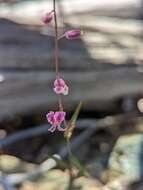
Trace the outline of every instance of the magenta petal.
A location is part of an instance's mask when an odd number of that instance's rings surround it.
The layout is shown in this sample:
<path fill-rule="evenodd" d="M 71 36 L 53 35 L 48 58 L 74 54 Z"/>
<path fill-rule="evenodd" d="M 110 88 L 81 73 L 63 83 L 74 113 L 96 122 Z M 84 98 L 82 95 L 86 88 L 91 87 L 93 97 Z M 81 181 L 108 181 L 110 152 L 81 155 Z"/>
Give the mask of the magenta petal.
<path fill-rule="evenodd" d="M 59 86 L 58 86 L 54 88 L 55 93 L 57 94 L 61 94 L 62 93 L 64 88 Z"/>
<path fill-rule="evenodd" d="M 55 112 L 55 119 L 56 123 L 61 124 L 65 119 L 65 117 L 66 113 L 62 111 L 58 111 L 60 112 Z"/>
<path fill-rule="evenodd" d="M 52 124 L 55 122 L 54 113 L 53 111 L 50 111 L 46 116 L 49 123 Z"/>
<path fill-rule="evenodd" d="M 56 79 L 54 82 L 54 86 L 56 87 L 60 87 L 58 86 L 63 87 L 65 85 L 65 81 L 61 78 L 58 78 L 60 79 Z"/>

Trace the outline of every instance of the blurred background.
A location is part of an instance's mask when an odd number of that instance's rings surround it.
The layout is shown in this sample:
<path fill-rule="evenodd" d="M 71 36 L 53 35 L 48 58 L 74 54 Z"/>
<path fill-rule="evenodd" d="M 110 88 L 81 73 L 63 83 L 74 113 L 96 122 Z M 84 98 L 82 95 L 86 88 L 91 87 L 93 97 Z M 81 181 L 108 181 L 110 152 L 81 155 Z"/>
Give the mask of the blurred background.
<path fill-rule="evenodd" d="M 79 39 L 70 41 L 64 38 L 59 41 L 60 53 L 60 69 L 63 77 L 70 86 L 70 94 L 63 99 L 65 109 L 67 113 L 67 119 L 70 119 L 79 101 L 82 100 L 83 104 L 77 123 L 77 127 L 74 133 L 71 144 L 74 153 L 88 171 L 91 177 L 81 177 L 75 181 L 75 189 L 88 190 L 143 190 L 143 78 L 143 0 L 104 0 L 100 1 L 96 0 L 57 0 L 59 36 L 69 29 L 79 28 L 84 31 L 84 35 Z M 67 153 L 62 133 L 49 134 L 47 121 L 45 116 L 48 111 L 57 109 L 57 98 L 52 89 L 53 80 L 55 79 L 55 70 L 53 62 L 54 38 L 54 27 L 52 22 L 48 27 L 44 25 L 41 20 L 44 13 L 52 10 L 52 0 L 0 0 L 0 154 L 0 189 L 11 190 L 64 190 L 67 188 L 68 174 L 66 170 L 61 170 L 52 159 L 47 158 L 54 154 L 58 154 L 63 160 L 67 160 Z"/>

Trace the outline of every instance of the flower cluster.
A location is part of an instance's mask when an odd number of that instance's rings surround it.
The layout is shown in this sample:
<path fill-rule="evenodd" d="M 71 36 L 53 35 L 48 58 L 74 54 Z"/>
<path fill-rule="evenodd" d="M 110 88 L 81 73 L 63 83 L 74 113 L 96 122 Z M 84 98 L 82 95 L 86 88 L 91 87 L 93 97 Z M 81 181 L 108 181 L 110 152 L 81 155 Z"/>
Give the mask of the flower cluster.
<path fill-rule="evenodd" d="M 54 132 L 57 128 L 58 131 L 65 131 L 65 129 L 61 127 L 62 122 L 66 119 L 65 118 L 66 113 L 62 111 L 58 111 L 54 113 L 55 112 L 51 111 L 46 115 L 48 121 L 51 125 L 51 127 L 49 129 L 50 132 Z M 64 80 L 61 78 L 59 78 L 54 81 L 54 86 L 53 90 L 54 90 L 56 94 L 60 94 L 67 95 L 69 90 L 69 88 L 66 84 Z"/>
<path fill-rule="evenodd" d="M 69 91 L 69 87 L 67 86 L 65 82 L 62 78 L 59 78 L 55 80 L 54 83 L 54 90 L 56 94 L 60 94 L 67 95 Z"/>
<path fill-rule="evenodd" d="M 64 131 L 67 129 L 61 127 L 62 123 L 65 121 L 65 117 L 66 113 L 63 111 L 61 111 L 62 109 L 60 111 L 56 111 L 56 112 L 51 111 L 46 115 L 47 119 L 47 120 L 51 125 L 51 127 L 49 129 L 50 132 L 54 132 L 56 130 L 60 131 Z M 56 80 L 54 81 L 54 85 L 53 89 L 56 94 L 61 95 L 67 95 L 69 92 L 69 88 L 65 81 L 61 78 L 57 76 Z M 64 37 L 69 40 L 71 40 L 79 38 L 81 36 L 82 32 L 80 29 L 74 29 L 72 30 L 66 31 L 62 36 L 57 39 L 56 40 L 60 39 Z M 55 16 L 56 18 L 56 14 L 55 10 L 49 11 L 51 12 L 46 13 L 42 19 L 43 23 L 47 25 L 48 24 L 52 21 Z M 55 24 L 56 26 L 56 23 Z"/>
<path fill-rule="evenodd" d="M 65 131 L 65 129 L 61 127 L 62 122 L 66 119 L 65 118 L 66 113 L 62 111 L 58 111 L 56 112 L 50 111 L 46 116 L 48 121 L 51 125 L 51 127 L 49 129 L 50 132 L 54 132 L 57 128 L 58 131 Z"/>

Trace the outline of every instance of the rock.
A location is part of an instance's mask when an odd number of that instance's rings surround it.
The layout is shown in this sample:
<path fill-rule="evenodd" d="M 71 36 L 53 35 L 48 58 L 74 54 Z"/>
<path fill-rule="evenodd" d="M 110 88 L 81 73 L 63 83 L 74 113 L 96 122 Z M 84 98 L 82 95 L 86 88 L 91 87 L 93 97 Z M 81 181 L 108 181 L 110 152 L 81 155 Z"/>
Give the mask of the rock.
<path fill-rule="evenodd" d="M 114 148 L 110 158 L 109 161 L 109 170 L 111 175 L 108 177 L 112 178 L 114 174 L 115 174 L 119 176 L 124 176 L 126 177 L 128 181 L 133 182 L 140 180 L 143 176 L 143 169 L 142 165 L 143 161 L 143 134 L 132 134 L 134 135 L 129 135 L 121 136 L 118 140 Z"/>
<path fill-rule="evenodd" d="M 35 165 L 21 160 L 22 159 L 17 158 L 13 156 L 8 155 L 4 154 L 6 155 L 1 155 L 0 158 L 0 170 L 4 172 L 4 173 L 19 172 L 26 172 L 31 170 L 35 168 Z"/>
<path fill-rule="evenodd" d="M 67 189 L 68 182 L 69 178 L 67 170 L 66 172 L 62 172 L 62 171 L 55 169 L 57 170 L 52 170 L 48 172 L 40 178 L 36 179 L 37 180 L 32 182 L 34 183 L 28 182 L 24 182 L 20 190 L 40 190 L 62 190 Z M 85 177 L 80 177 L 74 181 L 75 189 L 84 190 L 105 190 L 107 189 L 103 189 L 102 184 L 97 180 L 92 179 Z"/>

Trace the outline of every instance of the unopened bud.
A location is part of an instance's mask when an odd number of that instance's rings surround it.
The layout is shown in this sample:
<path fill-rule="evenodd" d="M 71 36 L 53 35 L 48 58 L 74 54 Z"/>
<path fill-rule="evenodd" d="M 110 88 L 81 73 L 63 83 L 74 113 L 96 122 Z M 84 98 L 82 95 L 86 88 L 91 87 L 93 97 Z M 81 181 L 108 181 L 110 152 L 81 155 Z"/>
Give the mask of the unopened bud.
<path fill-rule="evenodd" d="M 43 23 L 45 24 L 49 24 L 52 20 L 54 15 L 54 11 L 53 10 L 51 11 L 50 12 L 45 14 L 42 19 Z"/>
<path fill-rule="evenodd" d="M 75 39 L 76 39 L 80 37 L 81 36 L 83 32 L 79 29 L 72 29 L 74 30 L 70 30 L 66 32 L 65 32 L 64 36 L 68 39 L 72 39 L 70 40 Z"/>

